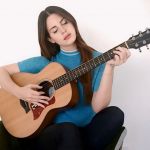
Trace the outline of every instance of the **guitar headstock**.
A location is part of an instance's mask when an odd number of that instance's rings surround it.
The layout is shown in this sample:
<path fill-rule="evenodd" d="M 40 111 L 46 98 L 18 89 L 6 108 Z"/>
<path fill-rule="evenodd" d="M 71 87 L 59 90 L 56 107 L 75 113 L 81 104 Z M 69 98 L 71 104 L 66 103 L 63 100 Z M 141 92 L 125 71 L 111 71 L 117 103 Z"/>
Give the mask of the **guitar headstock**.
<path fill-rule="evenodd" d="M 130 37 L 128 41 L 125 42 L 127 43 L 129 48 L 139 49 L 140 53 L 141 51 L 141 49 L 140 48 L 144 46 L 148 47 L 146 48 L 149 49 L 148 44 L 150 44 L 150 29 L 147 28 L 146 31 L 143 32 L 139 31 L 139 34 L 131 37 L 131 39 Z"/>

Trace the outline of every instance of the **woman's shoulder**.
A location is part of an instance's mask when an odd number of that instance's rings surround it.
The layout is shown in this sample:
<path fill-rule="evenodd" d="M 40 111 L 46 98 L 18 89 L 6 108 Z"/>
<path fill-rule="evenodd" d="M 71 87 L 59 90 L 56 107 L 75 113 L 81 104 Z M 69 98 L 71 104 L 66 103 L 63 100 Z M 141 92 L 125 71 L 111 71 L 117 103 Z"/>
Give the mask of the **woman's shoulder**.
<path fill-rule="evenodd" d="M 42 69 L 51 62 L 43 56 L 36 56 L 34 57 L 28 58 L 22 61 L 18 62 L 18 66 L 20 70 L 20 72 L 25 72 L 36 73 L 40 71 Z"/>
<path fill-rule="evenodd" d="M 36 61 L 50 61 L 43 56 L 36 56 L 34 57 L 28 58 L 25 60 Z"/>
<path fill-rule="evenodd" d="M 50 63 L 50 61 L 43 56 L 37 56 L 29 58 L 28 58 L 19 62 L 20 63 L 28 64 L 28 63 L 30 64 L 34 63 L 34 64 L 38 63 L 37 64 L 41 63 L 40 64 Z"/>

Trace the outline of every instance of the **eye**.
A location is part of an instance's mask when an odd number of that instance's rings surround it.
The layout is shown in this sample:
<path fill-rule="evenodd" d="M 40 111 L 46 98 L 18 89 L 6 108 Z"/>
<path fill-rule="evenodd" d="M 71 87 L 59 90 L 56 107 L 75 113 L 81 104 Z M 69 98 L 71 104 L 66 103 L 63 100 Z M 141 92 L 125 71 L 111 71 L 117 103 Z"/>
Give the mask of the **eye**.
<path fill-rule="evenodd" d="M 58 29 L 54 32 L 53 31 L 54 35 L 58 30 Z M 67 20 L 63 25 L 68 23 Z"/>
<path fill-rule="evenodd" d="M 58 29 L 54 32 L 52 33 L 56 33 Z"/>
<path fill-rule="evenodd" d="M 67 24 L 68 22 L 67 21 L 63 24 Z"/>

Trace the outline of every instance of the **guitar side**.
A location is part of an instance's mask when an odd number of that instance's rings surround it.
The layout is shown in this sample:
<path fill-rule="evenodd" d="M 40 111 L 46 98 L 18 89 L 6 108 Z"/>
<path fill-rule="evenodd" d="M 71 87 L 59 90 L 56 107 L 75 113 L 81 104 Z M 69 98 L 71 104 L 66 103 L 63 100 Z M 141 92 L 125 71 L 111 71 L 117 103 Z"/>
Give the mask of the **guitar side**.
<path fill-rule="evenodd" d="M 65 109 L 69 109 L 75 106 L 78 102 L 79 96 L 77 86 L 74 80 L 64 86 L 56 90 L 54 95 L 55 101 L 54 103 L 48 106 L 43 110 L 38 119 L 34 120 L 33 113 L 30 106 L 30 110 L 27 114 L 20 103 L 20 99 L 19 99 L 2 88 L 0 90 L 0 115 L 2 119 L 2 121 L 5 127 L 9 133 L 16 137 L 23 138 L 27 137 L 29 138 L 33 138 L 37 136 L 43 129 L 51 123 L 58 112 L 63 110 Z M 30 84 L 38 84 L 41 80 L 46 79 L 54 80 L 56 78 L 66 73 L 66 71 L 63 66 L 58 63 L 54 62 L 55 63 L 51 63 L 45 67 L 42 71 L 36 74 L 24 73 L 17 73 L 11 76 L 12 80 L 18 85 L 21 87 Z"/>

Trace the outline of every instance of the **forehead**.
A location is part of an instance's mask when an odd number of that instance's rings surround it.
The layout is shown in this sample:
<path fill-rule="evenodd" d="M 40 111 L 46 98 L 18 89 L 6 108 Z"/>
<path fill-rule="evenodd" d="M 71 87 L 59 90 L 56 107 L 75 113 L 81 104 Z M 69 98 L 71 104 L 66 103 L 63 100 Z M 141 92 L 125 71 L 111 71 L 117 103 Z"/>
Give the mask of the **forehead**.
<path fill-rule="evenodd" d="M 63 17 L 57 14 L 53 14 L 49 15 L 46 21 L 47 27 L 49 29 L 58 24 L 59 24 L 60 21 Z"/>

